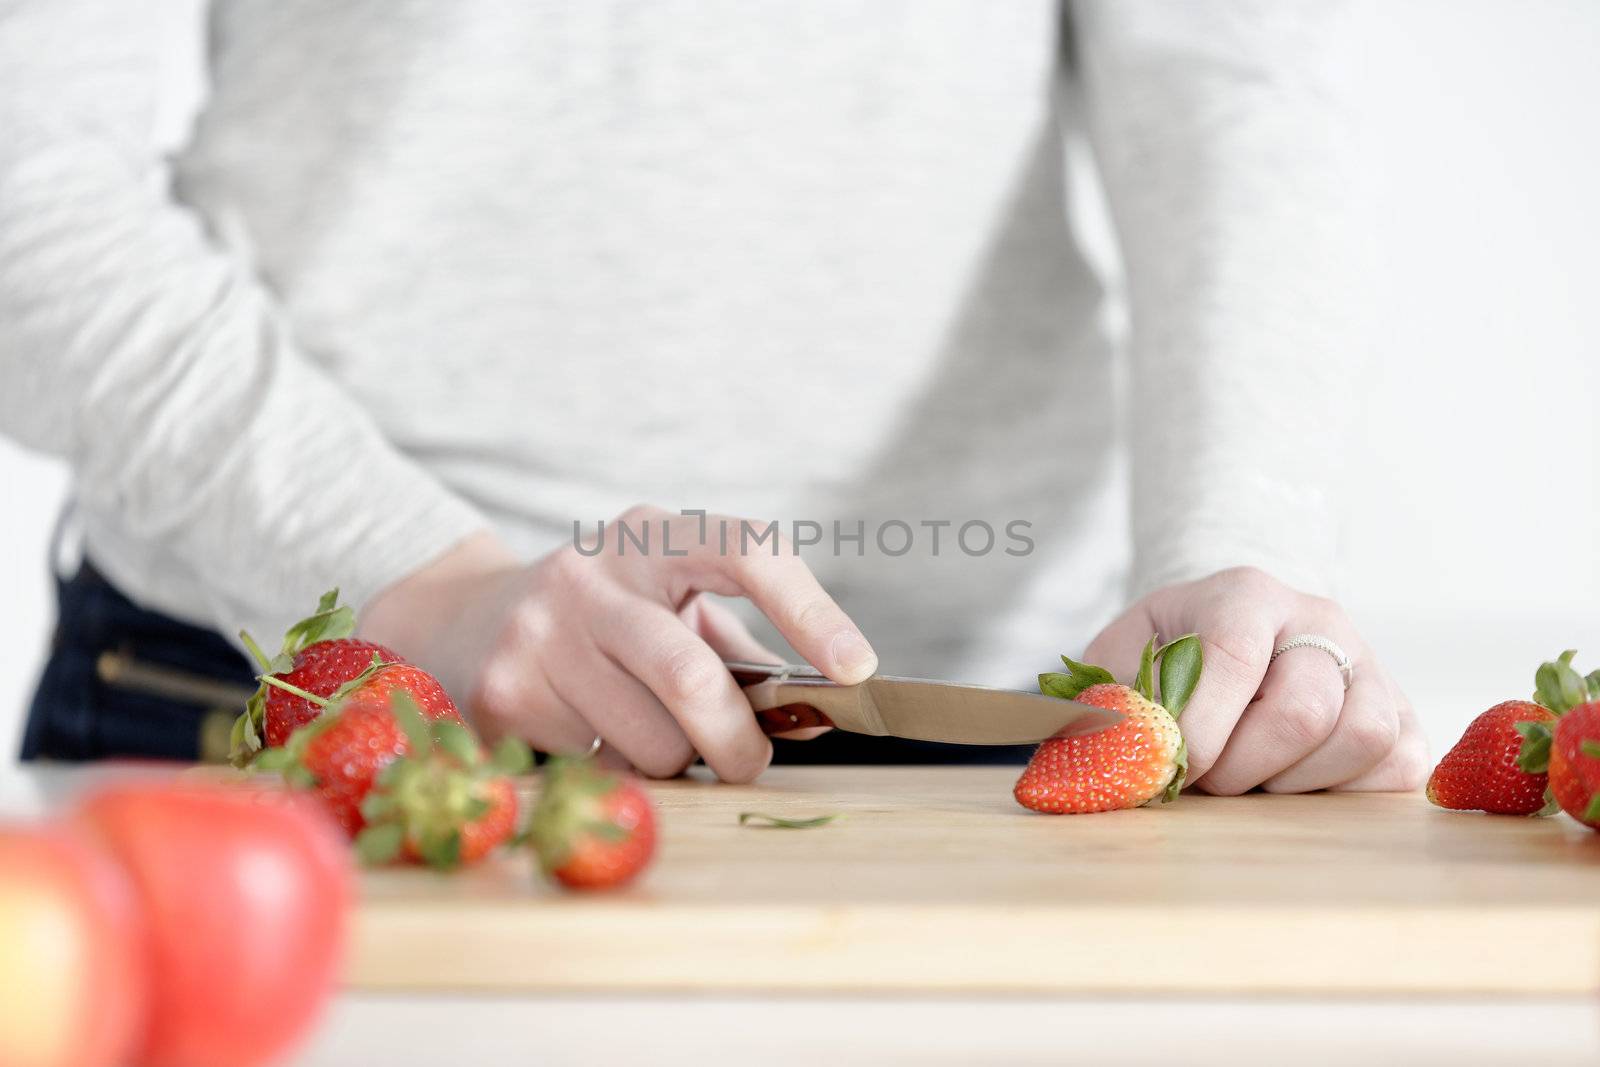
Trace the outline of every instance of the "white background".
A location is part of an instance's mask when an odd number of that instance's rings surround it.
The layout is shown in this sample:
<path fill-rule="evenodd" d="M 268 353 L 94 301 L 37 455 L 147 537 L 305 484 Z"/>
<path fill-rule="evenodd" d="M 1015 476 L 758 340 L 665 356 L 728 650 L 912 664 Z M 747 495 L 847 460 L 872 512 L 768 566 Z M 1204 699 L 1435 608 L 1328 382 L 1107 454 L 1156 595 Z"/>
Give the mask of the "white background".
<path fill-rule="evenodd" d="M 1600 665 L 1600 277 L 1600 125 L 1593 114 L 1600 90 L 1600 4 L 1411 0 L 1375 6 L 1368 58 L 1367 167 L 1379 244 L 1380 348 L 1377 370 L 1363 390 L 1367 434 L 1353 458 L 1362 475 L 1350 520 L 1345 601 L 1415 700 L 1436 750 L 1452 742 L 1467 718 L 1500 699 L 1527 694 L 1536 662 L 1572 645 L 1589 654 L 1579 662 Z M 0 443 L 0 747 L 11 754 L 52 614 L 45 568 L 46 540 L 66 484 L 60 465 Z"/>

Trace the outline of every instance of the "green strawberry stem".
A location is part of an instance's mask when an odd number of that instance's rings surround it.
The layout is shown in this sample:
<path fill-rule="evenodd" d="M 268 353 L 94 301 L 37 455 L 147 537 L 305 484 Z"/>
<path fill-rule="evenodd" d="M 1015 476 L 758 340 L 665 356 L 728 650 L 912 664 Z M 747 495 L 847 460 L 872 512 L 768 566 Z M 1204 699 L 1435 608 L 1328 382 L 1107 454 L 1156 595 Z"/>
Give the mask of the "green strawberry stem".
<path fill-rule="evenodd" d="M 1142 650 L 1139 666 L 1132 689 L 1151 702 L 1156 702 L 1154 671 L 1155 650 L 1157 645 L 1157 636 L 1153 634 Z"/>
<path fill-rule="evenodd" d="M 756 812 L 747 811 L 739 813 L 738 823 L 742 826 L 752 823 L 765 828 L 798 829 L 805 829 L 821 827 L 843 817 L 840 813 L 832 813 L 806 818 L 791 818 Z"/>
<path fill-rule="evenodd" d="M 1571 709 L 1600 695 L 1600 691 L 1591 692 L 1590 681 L 1570 666 L 1577 651 L 1568 649 L 1555 660 L 1540 665 L 1536 672 L 1535 700 L 1559 716 Z"/>
<path fill-rule="evenodd" d="M 1521 721 L 1513 724 L 1513 729 L 1524 738 L 1517 760 L 1517 767 L 1528 774 L 1542 774 L 1547 772 L 1553 739 L 1553 733 L 1548 722 L 1536 721 Z"/>
<path fill-rule="evenodd" d="M 290 693 L 322 708 L 327 708 L 332 701 L 328 698 L 321 697 L 273 675 L 265 674 L 257 677 L 258 681 Z"/>
<path fill-rule="evenodd" d="M 249 632 L 241 629 L 238 636 L 263 673 L 270 673 L 272 662 L 267 656 Z"/>

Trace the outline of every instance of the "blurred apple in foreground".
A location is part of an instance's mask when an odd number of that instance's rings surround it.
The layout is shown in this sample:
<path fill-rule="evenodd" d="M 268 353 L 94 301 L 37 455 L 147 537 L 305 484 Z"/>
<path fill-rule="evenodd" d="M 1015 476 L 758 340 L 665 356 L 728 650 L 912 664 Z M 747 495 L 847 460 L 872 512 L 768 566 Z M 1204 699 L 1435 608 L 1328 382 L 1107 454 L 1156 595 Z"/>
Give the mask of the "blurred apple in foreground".
<path fill-rule="evenodd" d="M 65 826 L 50 825 L 38 827 L 0 826 L 0 1063 L 8 1067 L 111 1067 L 126 1063 L 143 1027 L 145 980 L 141 955 L 142 939 L 137 899 L 128 879 L 116 863 Z"/>
<path fill-rule="evenodd" d="M 149 992 L 148 1025 L 134 1059 L 141 1067 L 252 1067 L 277 1060 L 307 1033 L 331 994 L 341 963 L 352 885 L 349 857 L 339 830 L 311 800 L 277 789 L 189 780 L 163 783 L 136 782 L 109 787 L 87 798 L 77 810 L 77 821 L 99 839 L 128 873 L 145 915 Z"/>

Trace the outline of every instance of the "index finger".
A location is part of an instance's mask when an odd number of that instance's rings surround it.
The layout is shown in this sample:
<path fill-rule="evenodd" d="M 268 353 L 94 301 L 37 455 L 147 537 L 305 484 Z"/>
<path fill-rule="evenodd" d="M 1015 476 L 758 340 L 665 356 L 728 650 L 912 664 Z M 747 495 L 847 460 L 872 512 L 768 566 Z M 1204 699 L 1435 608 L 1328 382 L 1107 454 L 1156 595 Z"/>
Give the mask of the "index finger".
<path fill-rule="evenodd" d="M 865 636 L 825 590 L 789 542 L 774 532 L 756 542 L 744 535 L 744 520 L 718 516 L 708 517 L 712 528 L 729 530 L 729 537 L 709 536 L 702 545 L 693 542 L 700 523 L 697 516 L 668 520 L 681 531 L 679 543 L 689 545 L 686 556 L 672 558 L 678 569 L 690 575 L 697 588 L 726 595 L 741 595 L 752 601 L 796 651 L 831 680 L 841 684 L 858 684 L 877 670 L 877 656 Z"/>
<path fill-rule="evenodd" d="M 1235 621 L 1208 628 L 1203 625 L 1196 627 L 1201 637 L 1204 668 L 1199 682 L 1182 715 L 1181 726 L 1188 753 L 1189 781 L 1199 781 L 1216 762 L 1244 712 L 1259 691 L 1267 672 L 1276 626 L 1264 618 L 1258 622 Z"/>

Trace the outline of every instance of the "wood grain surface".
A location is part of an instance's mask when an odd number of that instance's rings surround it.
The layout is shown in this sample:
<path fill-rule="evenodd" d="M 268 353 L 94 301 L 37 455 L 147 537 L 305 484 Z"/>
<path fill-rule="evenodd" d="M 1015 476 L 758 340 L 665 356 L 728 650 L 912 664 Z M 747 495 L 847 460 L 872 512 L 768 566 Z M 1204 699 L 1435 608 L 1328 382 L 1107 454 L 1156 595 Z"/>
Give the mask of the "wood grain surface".
<path fill-rule="evenodd" d="M 613 895 L 568 896 L 542 883 L 525 856 L 510 856 L 450 878 L 411 869 L 367 873 L 348 977 L 354 988 L 369 990 L 804 993 L 828 992 L 1326 994 L 1600 994 L 1600 838 L 1565 817 L 1533 820 L 1438 811 L 1418 795 L 1185 796 L 1171 806 L 1091 816 L 1038 817 L 1014 805 L 1011 768 L 793 767 L 771 769 L 755 786 L 735 787 L 698 778 L 652 784 L 664 831 L 657 863 L 637 886 Z M 840 811 L 845 818 L 815 830 L 739 827 L 741 810 L 800 817 Z"/>

